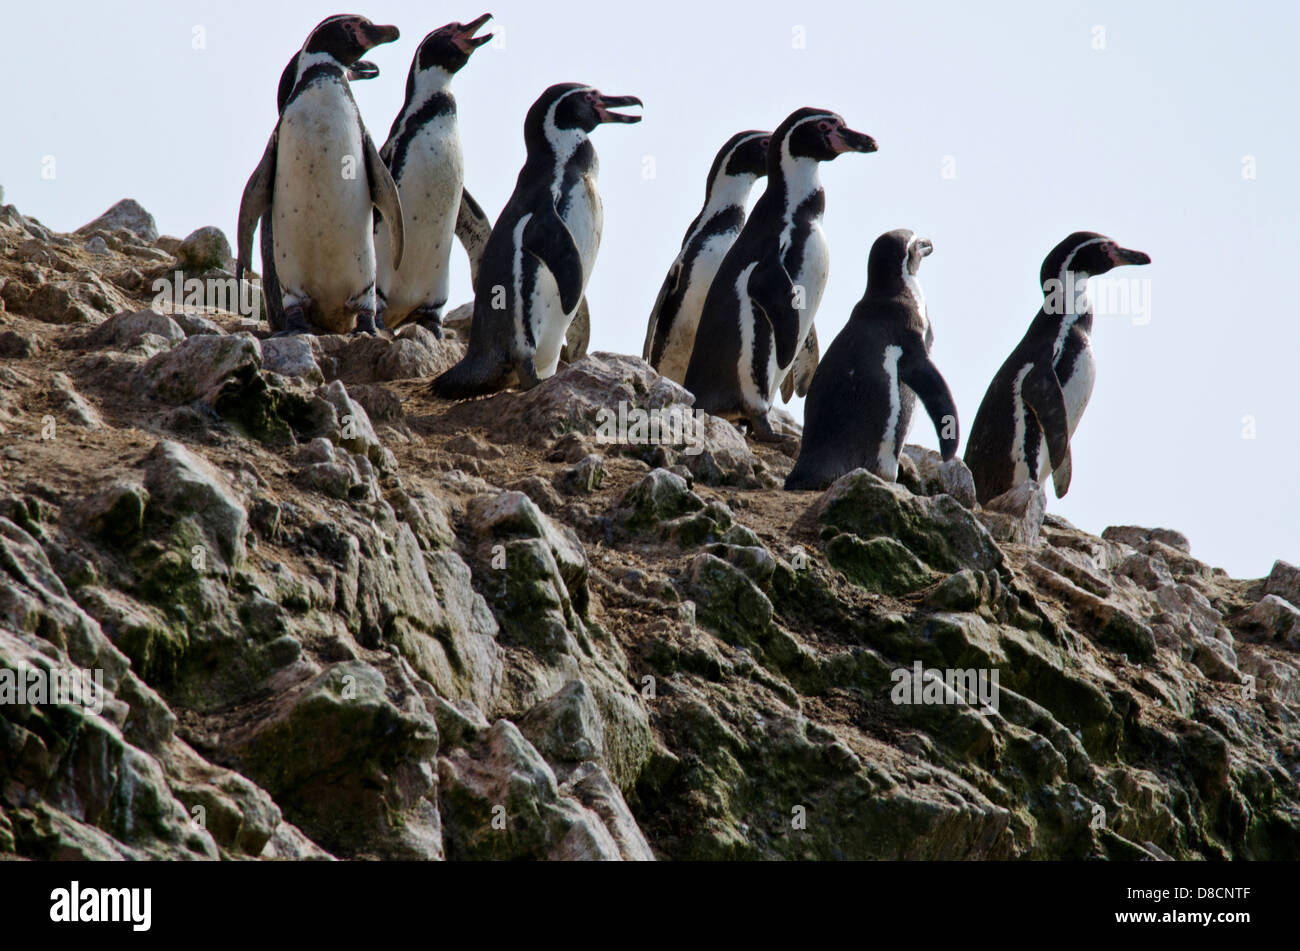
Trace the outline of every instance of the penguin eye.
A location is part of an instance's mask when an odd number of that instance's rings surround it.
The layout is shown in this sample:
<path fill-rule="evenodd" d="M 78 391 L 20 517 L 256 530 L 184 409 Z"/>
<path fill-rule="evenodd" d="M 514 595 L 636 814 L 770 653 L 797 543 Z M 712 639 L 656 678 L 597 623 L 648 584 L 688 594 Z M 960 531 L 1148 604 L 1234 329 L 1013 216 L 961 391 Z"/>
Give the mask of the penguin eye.
<path fill-rule="evenodd" d="M 832 124 L 828 121 L 822 120 L 824 121 L 819 122 L 818 125 L 819 130 L 823 132 L 829 132 L 833 128 Z"/>

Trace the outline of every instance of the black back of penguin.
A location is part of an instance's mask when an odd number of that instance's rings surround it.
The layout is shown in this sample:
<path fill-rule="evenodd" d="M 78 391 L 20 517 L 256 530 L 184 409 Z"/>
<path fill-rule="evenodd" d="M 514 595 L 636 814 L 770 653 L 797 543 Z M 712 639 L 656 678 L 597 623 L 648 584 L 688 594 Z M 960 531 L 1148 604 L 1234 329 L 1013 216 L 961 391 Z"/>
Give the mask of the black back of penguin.
<path fill-rule="evenodd" d="M 498 391 L 517 379 L 528 387 L 540 379 L 535 360 L 543 336 L 557 328 L 538 324 L 557 319 L 569 322 L 575 314 L 599 244 L 599 233 L 574 233 L 575 213 L 592 206 L 599 216 L 599 200 L 588 176 L 596 167 L 596 155 L 588 136 L 601 123 L 639 121 L 640 117 L 611 112 L 612 107 L 641 104 L 631 96 L 608 96 L 582 83 L 563 83 L 550 86 L 530 108 L 525 120 L 526 161 L 518 176 L 515 189 L 492 230 L 475 284 L 475 306 L 467 351 L 463 359 L 432 382 L 431 392 L 445 398 L 463 398 Z M 536 293 L 542 267 L 554 278 L 555 299 Z M 599 227 L 599 219 L 581 219 L 582 224 Z"/>
<path fill-rule="evenodd" d="M 958 438 L 956 409 L 950 391 L 928 354 L 932 334 L 917 276 L 921 260 L 931 252 L 933 244 L 904 228 L 881 235 L 870 250 L 867 291 L 821 360 L 806 398 L 804 435 L 796 463 L 786 480 L 785 489 L 820 489 L 856 468 L 865 468 L 888 481 L 896 480 L 898 461 L 910 425 L 914 393 L 920 395 L 939 435 L 942 455 L 946 460 L 955 455 Z"/>
<path fill-rule="evenodd" d="M 825 196 L 816 175 L 816 165 L 848 151 L 869 152 L 877 150 L 872 138 L 848 128 L 841 117 L 827 110 L 805 107 L 789 115 L 773 134 L 768 154 L 768 183 L 744 227 L 719 268 L 705 301 L 684 385 L 696 396 L 696 407 L 733 419 L 747 419 L 758 439 L 776 439 L 767 416 L 776 389 L 807 334 L 825 283 L 826 249 L 820 226 Z"/>
<path fill-rule="evenodd" d="M 1057 497 L 1065 495 L 1072 476 L 1071 438 L 1089 399 L 1095 367 L 1090 342 L 1093 313 L 1088 302 L 1074 294 L 1088 277 L 1101 275 L 1120 265 L 1150 263 L 1148 254 L 1121 247 L 1106 235 L 1082 231 L 1071 234 L 1048 253 L 1040 269 L 1040 286 L 1046 299 L 1023 338 L 1000 367 L 984 395 L 971 430 L 964 459 L 974 478 L 978 499 L 984 504 L 1023 481 L 1038 480 L 1051 472 Z"/>
<path fill-rule="evenodd" d="M 652 309 L 642 357 L 664 375 L 679 382 L 684 378 L 705 297 L 723 258 L 745 223 L 745 205 L 754 182 L 766 175 L 767 153 L 772 133 L 751 129 L 731 136 L 716 155 L 707 176 L 704 205 L 685 232 L 679 252 L 671 265 Z"/>

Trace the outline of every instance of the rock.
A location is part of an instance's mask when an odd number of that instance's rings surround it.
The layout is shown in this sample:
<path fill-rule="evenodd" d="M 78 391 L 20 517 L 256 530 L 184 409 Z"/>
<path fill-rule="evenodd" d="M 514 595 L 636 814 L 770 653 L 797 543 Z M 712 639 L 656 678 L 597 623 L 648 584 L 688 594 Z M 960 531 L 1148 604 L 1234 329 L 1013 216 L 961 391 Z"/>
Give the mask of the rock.
<path fill-rule="evenodd" d="M 89 429 L 102 429 L 105 424 L 97 409 L 85 400 L 76 390 L 72 383 L 65 374 L 56 372 L 50 376 L 49 400 L 51 408 L 57 410 L 59 418 L 74 425 Z"/>
<path fill-rule="evenodd" d="M 1045 493 L 1036 481 L 1028 480 L 1017 485 L 987 503 L 978 514 L 978 518 L 996 540 L 1033 547 L 1038 545 L 1046 511 Z"/>
<path fill-rule="evenodd" d="M 144 335 L 151 334 L 162 338 L 170 344 L 184 341 L 186 334 L 172 318 L 150 310 L 118 313 L 75 341 L 75 346 L 88 349 L 109 347 L 127 349 L 136 346 Z"/>
<path fill-rule="evenodd" d="M 32 293 L 23 306 L 23 311 L 33 318 L 47 323 L 63 325 L 94 324 L 101 323 L 105 316 L 89 302 L 88 298 L 98 298 L 101 302 L 105 300 L 93 286 L 71 282 L 44 283 Z"/>
<path fill-rule="evenodd" d="M 604 726 L 599 708 L 589 686 L 582 679 L 569 681 L 558 693 L 530 709 L 519 722 L 519 728 L 541 754 L 551 763 L 576 763 L 588 760 L 601 760 L 604 754 Z"/>
<path fill-rule="evenodd" d="M 1261 630 L 1266 637 L 1281 640 L 1293 647 L 1300 648 L 1300 610 L 1290 602 L 1274 594 L 1269 594 L 1250 608 L 1245 621 L 1250 625 Z"/>
<path fill-rule="evenodd" d="M 219 227 L 207 226 L 196 230 L 183 239 L 174 252 L 181 265 L 186 271 L 225 270 L 233 270 L 233 263 L 229 241 Z"/>
<path fill-rule="evenodd" d="M 381 468 L 388 468 L 389 459 L 372 426 L 366 410 L 348 395 L 348 391 L 341 381 L 336 380 L 319 388 L 316 392 L 317 399 L 322 400 L 335 410 L 338 427 L 331 426 L 331 437 L 337 439 L 340 444 L 351 452 L 365 457 Z"/>
<path fill-rule="evenodd" d="M 476 578 L 483 578 L 479 588 L 492 606 L 500 622 L 503 637 L 548 655 L 572 651 L 572 638 L 583 633 L 582 617 L 590 599 L 586 584 L 588 571 L 587 555 L 571 529 L 557 527 L 521 492 L 506 492 L 496 496 L 482 496 L 474 499 L 469 508 L 470 529 L 478 541 L 475 552 Z"/>
<path fill-rule="evenodd" d="M 76 234 L 89 234 L 96 231 L 110 232 L 120 229 L 125 229 L 146 243 L 153 243 L 159 236 L 154 218 L 144 208 L 132 199 L 124 199 L 114 205 L 96 219 L 78 229 Z"/>
<path fill-rule="evenodd" d="M 735 427 L 726 421 L 706 414 L 702 419 L 703 435 L 696 434 L 702 448 L 698 453 L 681 452 L 680 461 L 702 484 L 746 488 L 758 488 L 767 485 L 761 477 L 764 472 L 764 466 Z"/>
<path fill-rule="evenodd" d="M 966 566 L 989 572 L 1002 566 L 1003 557 L 992 538 L 974 516 L 950 496 L 916 497 L 898 484 L 887 483 L 865 470 L 855 470 L 835 482 L 814 505 L 813 514 L 816 520 L 832 528 L 850 532 L 864 539 L 887 536 L 900 542 L 930 567 L 944 571 L 956 571 Z"/>
<path fill-rule="evenodd" d="M 682 477 L 659 467 L 653 470 L 625 492 L 621 504 L 629 512 L 628 522 L 635 527 L 655 525 L 669 521 L 682 515 L 702 509 L 705 502 L 691 491 Z"/>
<path fill-rule="evenodd" d="M 324 847 L 350 857 L 371 855 L 391 859 L 435 859 L 443 856 L 441 824 L 436 805 L 435 759 L 438 745 L 437 726 L 408 682 L 389 682 L 378 669 L 358 661 L 337 664 L 307 683 L 276 699 L 273 708 L 253 723 L 223 737 L 223 744 L 234 753 L 240 769 L 264 786 L 291 821 Z"/>
<path fill-rule="evenodd" d="M 205 461 L 178 443 L 165 441 L 157 444 L 146 458 L 144 487 L 161 513 L 172 519 L 191 518 L 197 523 L 209 545 L 208 558 L 220 567 L 237 568 L 246 558 L 247 513 L 243 505 L 230 488 L 227 480 Z"/>
<path fill-rule="evenodd" d="M 976 610 L 982 602 L 980 580 L 969 568 L 962 571 L 952 574 L 926 597 L 926 605 L 937 610 L 946 611 L 968 612 Z"/>
<path fill-rule="evenodd" d="M 303 336 L 271 337 L 260 344 L 264 369 L 289 377 L 298 377 L 312 383 L 324 384 L 324 376 L 316 362 L 310 342 Z"/>
<path fill-rule="evenodd" d="M 99 235 L 95 235 L 88 240 L 85 245 L 85 249 L 89 253 L 97 255 L 104 255 L 108 254 L 110 249 L 104 238 Z"/>
<path fill-rule="evenodd" d="M 225 333 L 221 326 L 212 320 L 202 315 L 190 313 L 183 311 L 177 311 L 171 315 L 171 319 L 182 329 L 186 336 L 203 335 L 220 335 Z"/>
<path fill-rule="evenodd" d="M 901 453 L 908 456 L 914 464 L 917 481 L 921 488 L 921 494 L 930 495 L 949 494 L 966 508 L 973 509 L 976 503 L 976 493 L 972 475 L 959 456 L 945 462 L 938 452 L 915 445 L 906 444 Z"/>
<path fill-rule="evenodd" d="M 832 566 L 842 573 L 853 583 L 871 592 L 892 595 L 906 594 L 924 587 L 931 582 L 931 573 L 909 550 L 892 538 L 880 537 L 864 540 L 850 533 L 842 533 L 833 537 L 826 545 L 826 555 Z"/>
<path fill-rule="evenodd" d="M 258 340 L 250 334 L 242 333 L 227 336 L 201 335 L 190 337 L 174 349 L 154 356 L 141 368 L 136 386 L 149 395 L 169 403 L 178 404 L 203 399 L 213 402 L 223 387 L 232 382 L 243 386 L 259 373 L 262 365 L 262 351 Z"/>
<path fill-rule="evenodd" d="M 1149 542 L 1158 542 L 1190 555 L 1190 543 L 1184 534 L 1175 531 L 1157 528 L 1153 529 L 1134 526 L 1112 526 L 1102 531 L 1102 539 L 1121 543 L 1140 549 Z"/>
<path fill-rule="evenodd" d="M 1269 575 L 1265 580 L 1264 595 L 1275 595 L 1284 599 L 1294 606 L 1300 607 L 1300 568 L 1278 559 L 1273 565 Z"/>
<path fill-rule="evenodd" d="M 39 339 L 33 334 L 26 334 L 11 330 L 0 332 L 0 357 L 15 359 L 24 359 L 32 357 L 41 352 L 41 345 Z"/>
<path fill-rule="evenodd" d="M 744 645 L 756 645 L 765 637 L 772 621 L 773 607 L 769 598 L 742 570 L 708 553 L 701 553 L 692 560 L 686 572 L 686 593 L 694 599 L 699 621 L 729 642 Z"/>
<path fill-rule="evenodd" d="M 562 796 L 555 774 L 512 722 L 498 720 L 475 750 L 458 749 L 439 760 L 439 801 L 446 821 L 448 858 L 457 859 L 482 859 L 617 860 L 623 857 L 618 844 L 598 815 L 571 798 Z M 505 823 L 493 823 L 498 815 Z"/>

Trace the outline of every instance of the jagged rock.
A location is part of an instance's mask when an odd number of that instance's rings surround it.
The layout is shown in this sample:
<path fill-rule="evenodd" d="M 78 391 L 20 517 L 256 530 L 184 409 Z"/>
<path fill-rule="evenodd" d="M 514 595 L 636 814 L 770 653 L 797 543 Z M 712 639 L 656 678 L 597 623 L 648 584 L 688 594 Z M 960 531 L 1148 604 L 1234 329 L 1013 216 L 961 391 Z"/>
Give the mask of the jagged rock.
<path fill-rule="evenodd" d="M 1150 542 L 1158 542 L 1187 554 L 1191 552 L 1189 540 L 1181 533 L 1166 529 L 1156 528 L 1152 529 L 1135 526 L 1112 526 L 1102 531 L 1102 539 L 1123 543 L 1139 549 Z"/>
<path fill-rule="evenodd" d="M 153 397 L 174 404 L 185 403 L 199 399 L 210 399 L 229 382 L 246 383 L 260 371 L 262 364 L 262 351 L 258 340 L 247 332 L 233 335 L 200 335 L 189 337 L 175 349 L 153 356 L 141 369 L 137 383 L 139 388 Z"/>
<path fill-rule="evenodd" d="M 337 423 L 329 424 L 329 435 L 351 452 L 365 457 L 381 469 L 391 468 L 391 462 L 376 434 L 365 409 L 349 396 L 347 389 L 341 381 L 336 380 L 319 388 L 316 392 L 317 398 L 329 404 L 335 410 Z"/>
<path fill-rule="evenodd" d="M 1261 630 L 1265 636 L 1280 640 L 1294 647 L 1300 648 L 1300 610 L 1288 601 L 1274 594 L 1268 594 L 1251 608 L 1246 617 L 1247 623 Z"/>
<path fill-rule="evenodd" d="M 762 479 L 764 464 L 753 454 L 744 438 L 733 425 L 717 417 L 706 415 L 702 418 L 704 434 L 696 434 L 702 448 L 698 453 L 682 452 L 679 457 L 681 462 L 702 484 L 746 488 L 766 487 L 767 483 Z"/>
<path fill-rule="evenodd" d="M 551 763 L 576 763 L 588 760 L 600 760 L 604 754 L 603 742 L 604 728 L 599 708 L 589 686 L 582 679 L 570 681 L 556 694 L 535 706 L 520 719 L 518 726 L 539 752 Z"/>
<path fill-rule="evenodd" d="M 920 494 L 930 495 L 949 494 L 969 510 L 975 507 L 976 493 L 972 474 L 959 456 L 945 462 L 935 451 L 907 443 L 901 454 L 908 456 L 914 464 Z"/>
<path fill-rule="evenodd" d="M 50 375 L 49 403 L 58 413 L 58 418 L 77 426 L 89 429 L 102 429 L 105 424 L 97 409 L 82 397 L 65 374 L 57 372 Z"/>
<path fill-rule="evenodd" d="M 125 199 L 118 202 L 97 218 L 78 229 L 76 234 L 88 234 L 98 231 L 112 232 L 120 229 L 124 229 L 145 242 L 151 243 L 157 240 L 159 236 L 153 216 L 138 203 L 131 199 Z"/>
<path fill-rule="evenodd" d="M 377 502 L 381 495 L 374 469 L 366 457 L 348 452 L 344 449 L 337 450 L 328 439 L 319 436 L 299 452 L 298 461 L 301 466 L 295 477 L 303 486 L 337 499 L 358 502 Z"/>
<path fill-rule="evenodd" d="M 274 337 L 261 342 L 261 351 L 264 369 L 289 377 L 298 377 L 312 383 L 324 384 L 324 376 L 316 362 L 310 341 L 302 335 Z"/>
<path fill-rule="evenodd" d="M 664 522 L 704 508 L 704 501 L 689 489 L 685 479 L 678 475 L 661 468 L 656 468 L 627 490 L 623 497 L 622 506 L 629 510 L 628 521 L 635 526 L 649 526 Z"/>
<path fill-rule="evenodd" d="M 439 760 L 439 799 L 446 822 L 448 858 L 458 859 L 618 860 L 623 857 L 618 844 L 598 815 L 571 798 L 562 796 L 553 770 L 510 721 L 498 719 L 482 743 L 473 750 L 458 749 Z"/>
<path fill-rule="evenodd" d="M 214 226 L 205 226 L 194 231 L 181 241 L 174 253 L 182 266 L 186 271 L 225 270 L 233 270 L 233 263 L 229 241 L 221 230 Z"/>
<path fill-rule="evenodd" d="M 394 682 L 372 666 L 359 662 L 344 662 L 275 700 L 274 707 L 258 721 L 223 738 L 223 745 L 232 751 L 240 768 L 270 792 L 290 820 L 327 849 L 356 857 L 371 855 L 393 859 L 433 859 L 443 857 L 442 832 L 436 801 L 435 761 L 439 730 L 408 680 Z"/>
<path fill-rule="evenodd" d="M 454 350 L 444 345 L 422 327 L 403 328 L 393 341 L 380 337 L 324 335 L 312 335 L 309 341 L 318 364 L 328 380 L 342 380 L 348 384 L 410 379 L 432 379 L 460 359 Z"/>
<path fill-rule="evenodd" d="M 150 334 L 162 338 L 170 344 L 184 341 L 186 334 L 172 318 L 150 310 L 120 313 L 110 318 L 76 341 L 75 346 L 90 349 L 109 347 L 128 349 L 137 345 L 145 334 Z"/>
<path fill-rule="evenodd" d="M 41 349 L 40 340 L 33 334 L 26 334 L 11 330 L 0 333 L 0 357 L 15 359 L 24 359 L 32 357 L 40 353 Z M 0 312 L 3 312 L 3 307 L 0 303 Z"/>
<path fill-rule="evenodd" d="M 172 520 L 192 519 L 200 529 L 202 538 L 207 541 L 208 557 L 220 568 L 237 568 L 246 558 L 247 511 L 224 478 L 212 466 L 179 443 L 163 441 L 155 446 L 146 459 L 144 487 L 148 491 L 151 503 Z"/>
<path fill-rule="evenodd" d="M 555 478 L 556 483 L 564 492 L 572 494 L 590 494 L 598 490 L 608 473 L 603 456 L 596 454 L 586 456 L 573 466 L 558 473 Z"/>
<path fill-rule="evenodd" d="M 472 532 L 479 541 L 475 552 L 476 578 L 484 577 L 479 589 L 497 609 L 504 637 L 544 653 L 569 652 L 572 635 L 581 630 L 581 616 L 586 610 L 589 596 L 586 585 L 588 566 L 585 551 L 569 529 L 558 528 L 521 492 L 505 492 L 497 496 L 480 497 L 472 502 L 469 513 Z"/>
<path fill-rule="evenodd" d="M 35 319 L 48 323 L 61 325 L 98 324 L 104 320 L 104 314 L 91 303 L 90 299 L 105 300 L 93 286 L 72 282 L 43 283 L 29 296 L 23 305 L 23 312 Z"/>
<path fill-rule="evenodd" d="M 1030 480 L 1021 483 L 985 504 L 977 517 L 997 541 L 1008 542 L 1032 547 L 1039 544 L 1046 508 L 1045 494 L 1037 482 Z"/>
<path fill-rule="evenodd" d="M 214 321 L 202 315 L 182 311 L 178 311 L 171 314 L 171 319 L 182 329 L 186 336 L 205 335 L 221 335 L 226 332 Z"/>
<path fill-rule="evenodd" d="M 1275 595 L 1284 599 L 1294 606 L 1300 607 L 1300 569 L 1284 561 L 1278 560 L 1273 565 L 1269 575 L 1265 580 L 1264 595 Z"/>
<path fill-rule="evenodd" d="M 864 540 L 851 533 L 841 533 L 830 539 L 825 548 L 828 561 L 854 584 L 876 593 L 895 595 L 910 593 L 926 586 L 932 579 L 931 573 L 915 555 L 894 539 L 884 536 Z"/>
<path fill-rule="evenodd" d="M 949 571 L 970 567 L 986 571 L 995 570 L 1003 564 L 1003 557 L 992 538 L 974 516 L 950 496 L 916 497 L 898 484 L 887 483 L 865 470 L 855 470 L 835 482 L 814 505 L 813 512 L 816 521 L 833 528 L 850 532 L 864 539 L 886 536 L 896 539 L 932 568 Z"/>

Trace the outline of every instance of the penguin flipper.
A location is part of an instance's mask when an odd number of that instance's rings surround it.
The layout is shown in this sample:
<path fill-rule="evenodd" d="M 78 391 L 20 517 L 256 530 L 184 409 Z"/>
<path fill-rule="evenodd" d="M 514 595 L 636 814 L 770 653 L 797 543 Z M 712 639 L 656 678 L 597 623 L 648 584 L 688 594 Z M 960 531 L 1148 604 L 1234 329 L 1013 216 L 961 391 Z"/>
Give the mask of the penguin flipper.
<path fill-rule="evenodd" d="M 1058 380 L 1050 365 L 1036 364 L 1025 377 L 1021 390 L 1022 399 L 1033 413 L 1046 439 L 1057 498 L 1063 497 L 1068 489 L 1071 471 L 1070 462 L 1070 438 L 1068 414 L 1063 393 Z"/>
<path fill-rule="evenodd" d="M 463 188 L 455 227 L 455 233 L 468 255 L 471 272 L 472 285 L 476 283 L 478 271 L 485 248 L 492 229 L 492 223 L 480 205 L 467 190 Z"/>
<path fill-rule="evenodd" d="M 580 254 L 571 232 L 552 204 L 547 201 L 542 211 L 533 213 L 523 231 L 522 246 L 548 268 L 555 279 L 564 313 L 571 314 L 579 304 L 583 289 L 583 268 Z"/>
<path fill-rule="evenodd" d="M 390 172 L 380 157 L 368 132 L 364 136 L 365 166 L 372 203 L 388 224 L 394 269 L 400 268 L 404 252 L 404 222 L 398 190 Z"/>
<path fill-rule="evenodd" d="M 806 396 L 819 362 L 819 345 L 814 324 L 812 324 L 789 372 L 782 383 L 781 391 L 784 402 L 788 403 L 793 395 Z"/>
<path fill-rule="evenodd" d="M 585 294 L 581 299 L 577 310 L 566 331 L 566 338 L 561 350 L 561 360 L 567 365 L 571 365 L 586 356 L 590 335 L 590 322 L 589 307 Z"/>
<path fill-rule="evenodd" d="M 772 328 L 778 367 L 789 368 L 794 358 L 798 344 L 799 324 L 799 314 L 794 305 L 794 284 L 780 259 L 779 253 L 774 247 L 772 252 L 755 266 L 748 279 L 747 291 L 753 304 L 767 319 Z"/>
<path fill-rule="evenodd" d="M 647 333 L 643 347 L 643 359 L 654 366 L 653 358 L 655 345 L 661 337 L 666 342 L 670 327 L 663 322 L 663 310 L 668 298 L 678 292 L 684 268 L 682 260 L 679 256 L 670 268 L 653 306 L 647 328 Z"/>
<path fill-rule="evenodd" d="M 928 354 L 919 349 L 899 363 L 899 380 L 910 388 L 921 400 L 935 427 L 940 443 L 941 456 L 945 462 L 955 457 L 960 435 L 957 411 L 951 392 L 946 382 Z"/>
<path fill-rule="evenodd" d="M 269 140 L 261 160 L 249 179 L 242 194 L 238 220 L 236 278 L 240 281 L 251 259 L 253 237 L 260 219 L 271 207 L 277 160 L 278 125 Z"/>

